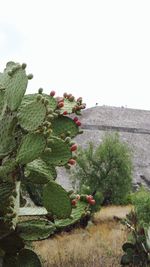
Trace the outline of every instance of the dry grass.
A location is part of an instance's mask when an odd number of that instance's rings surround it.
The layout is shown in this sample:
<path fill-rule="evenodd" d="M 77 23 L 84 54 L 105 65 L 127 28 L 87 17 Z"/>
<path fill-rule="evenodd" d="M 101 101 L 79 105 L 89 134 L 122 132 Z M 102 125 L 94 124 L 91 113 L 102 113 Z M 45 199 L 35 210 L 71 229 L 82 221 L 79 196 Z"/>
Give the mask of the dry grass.
<path fill-rule="evenodd" d="M 86 229 L 76 229 L 68 233 L 62 233 L 48 240 L 41 241 L 39 242 L 35 242 L 35 250 L 41 255 L 44 260 L 43 267 L 116 267 L 120 266 L 120 260 L 122 253 L 121 247 L 124 242 L 127 238 L 127 232 L 126 228 L 117 221 L 116 222 L 113 218 L 114 215 L 122 218 L 131 210 L 131 206 L 125 207 L 111 207 L 103 208 L 100 212 L 96 214 L 94 220 L 94 224 L 89 224 Z"/>

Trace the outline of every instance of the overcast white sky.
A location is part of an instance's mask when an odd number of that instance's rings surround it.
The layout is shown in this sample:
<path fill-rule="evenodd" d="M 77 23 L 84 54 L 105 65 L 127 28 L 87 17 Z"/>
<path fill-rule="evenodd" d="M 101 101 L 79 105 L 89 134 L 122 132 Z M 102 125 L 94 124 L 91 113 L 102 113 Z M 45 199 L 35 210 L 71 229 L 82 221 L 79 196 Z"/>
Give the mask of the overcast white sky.
<path fill-rule="evenodd" d="M 21 63 L 26 62 L 28 66 L 27 71 L 34 74 L 34 79 L 30 81 L 28 88 L 28 92 L 36 92 L 39 87 L 43 87 L 46 93 L 54 89 L 60 97 L 65 91 L 73 94 L 77 97 L 82 96 L 88 107 L 92 107 L 97 103 L 101 105 L 124 106 L 133 108 L 146 109 L 150 110 L 150 99 L 149 95 L 150 89 L 150 0 L 102 0 L 28 0 L 24 1 L 16 0 L 0 0 L 0 70 L 2 71 L 7 61 L 13 60 Z"/>

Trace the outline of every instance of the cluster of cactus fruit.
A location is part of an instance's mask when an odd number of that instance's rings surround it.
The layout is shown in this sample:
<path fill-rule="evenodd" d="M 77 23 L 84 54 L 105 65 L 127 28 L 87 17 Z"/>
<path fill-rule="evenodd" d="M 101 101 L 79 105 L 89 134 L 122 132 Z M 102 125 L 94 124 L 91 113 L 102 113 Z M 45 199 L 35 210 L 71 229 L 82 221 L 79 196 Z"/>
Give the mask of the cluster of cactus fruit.
<path fill-rule="evenodd" d="M 41 267 L 41 262 L 35 252 L 26 247 L 26 241 L 38 240 L 47 238 L 63 225 L 71 225 L 77 221 L 88 212 L 89 202 L 92 206 L 92 199 L 87 202 L 81 198 L 76 205 L 76 209 L 71 209 L 74 205 L 72 202 L 71 194 L 55 181 L 57 175 L 55 167 L 59 166 L 64 166 L 68 168 L 76 163 L 76 154 L 77 146 L 71 139 L 82 132 L 79 128 L 81 124 L 77 116 L 81 114 L 81 110 L 85 108 L 81 98 L 76 99 L 70 94 L 65 93 L 63 97 L 55 97 L 55 92 L 51 91 L 49 95 L 43 93 L 41 87 L 36 94 L 25 94 L 27 88 L 28 80 L 33 78 L 32 74 L 26 75 L 26 63 L 20 64 L 12 62 L 8 62 L 4 71 L 0 75 L 0 258 L 2 257 L 2 266 L 6 267 L 10 266 L 14 267 L 19 266 L 24 267 L 28 266 L 33 267 Z M 33 191 L 36 186 L 43 188 L 40 195 L 43 207 L 45 207 L 47 214 L 53 216 L 54 222 L 49 221 L 46 217 L 36 219 L 20 221 L 19 217 L 21 193 L 22 187 L 27 189 L 32 185 Z M 75 113 L 75 118 L 73 119 L 68 115 Z"/>

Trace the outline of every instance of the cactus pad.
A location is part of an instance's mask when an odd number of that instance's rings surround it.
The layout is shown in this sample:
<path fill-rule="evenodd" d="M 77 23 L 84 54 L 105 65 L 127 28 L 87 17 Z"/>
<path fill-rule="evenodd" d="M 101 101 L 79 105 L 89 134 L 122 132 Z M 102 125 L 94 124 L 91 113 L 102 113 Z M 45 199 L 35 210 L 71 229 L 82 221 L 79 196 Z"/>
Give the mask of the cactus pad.
<path fill-rule="evenodd" d="M 51 170 L 47 164 L 44 161 L 39 158 L 27 164 L 27 165 L 25 170 L 27 174 L 30 174 L 27 176 L 27 180 L 31 183 L 40 184 L 44 184 L 48 182 L 48 181 L 53 179 L 52 175 Z"/>
<path fill-rule="evenodd" d="M 5 88 L 6 88 L 5 98 L 7 102 L 7 105 L 12 111 L 17 110 L 20 104 L 25 93 L 27 87 L 28 79 L 25 72 L 19 64 L 11 62 L 11 64 L 7 64 L 5 71 L 1 77 L 0 82 L 3 86 Z M 9 74 L 11 71 L 11 75 Z"/>
<path fill-rule="evenodd" d="M 68 132 L 70 132 L 70 137 L 74 137 L 78 134 L 79 130 L 78 126 L 76 124 L 71 118 L 62 116 L 57 117 L 59 118 L 54 119 L 52 123 L 53 135 L 60 137 L 63 135 L 66 137 Z"/>
<path fill-rule="evenodd" d="M 17 120 L 16 119 L 15 115 L 5 114 L 0 120 L 0 158 L 2 158 L 11 152 L 14 148 L 16 144 L 15 139 L 14 132 Z"/>
<path fill-rule="evenodd" d="M 72 154 L 70 150 L 70 145 L 66 143 L 61 139 L 53 136 L 52 141 L 52 142 L 48 144 L 52 151 L 50 152 L 45 151 L 41 156 L 44 161 L 50 164 L 53 164 L 57 166 L 61 166 L 65 165 L 72 156 Z"/>
<path fill-rule="evenodd" d="M 5 94 L 5 90 L 1 89 L 0 90 L 0 115 L 2 111 L 4 106 Z"/>
<path fill-rule="evenodd" d="M 20 124 L 22 128 L 27 130 L 30 131 L 36 130 L 43 122 L 46 115 L 46 108 L 42 102 L 33 101 L 29 103 L 21 108 L 18 115 L 18 119 Z"/>
<path fill-rule="evenodd" d="M 60 229 L 73 225 L 78 222 L 79 222 L 83 215 L 85 215 L 86 211 L 85 211 L 87 207 L 87 203 L 82 201 L 78 201 L 76 208 L 74 208 L 72 209 L 71 218 L 63 219 L 59 220 L 55 220 L 55 222 L 56 228 Z"/>
<path fill-rule="evenodd" d="M 29 194 L 29 195 L 31 199 L 34 203 L 35 205 L 40 206 L 44 206 L 42 205 L 43 193 L 43 185 L 39 184 L 35 184 L 31 183 L 28 182 L 26 185 L 26 189 Z"/>
<path fill-rule="evenodd" d="M 40 260 L 35 252 L 31 250 L 27 249 L 22 249 L 19 254 L 18 256 L 17 263 L 17 267 L 42 267 Z"/>
<path fill-rule="evenodd" d="M 71 212 L 71 207 L 70 198 L 69 198 L 67 193 L 62 186 L 59 185 L 54 182 L 50 182 L 44 186 L 43 193 L 43 202 L 44 206 L 47 210 L 49 212 L 56 216 L 58 218 L 66 218 L 70 216 Z"/>
<path fill-rule="evenodd" d="M 46 144 L 46 141 L 44 136 L 40 134 L 32 133 L 31 134 L 27 134 L 23 139 L 18 151 L 16 160 L 18 163 L 25 164 L 30 162 L 37 158 L 38 158 L 45 148 Z"/>
<path fill-rule="evenodd" d="M 13 159 L 10 159 L 5 162 L 4 163 L 4 164 L 0 166 L 0 179 L 4 180 L 3 181 L 11 179 L 9 176 L 9 174 L 15 170 L 17 164 L 16 163 L 15 159 L 11 158 Z"/>
<path fill-rule="evenodd" d="M 29 220 L 27 221 L 23 221 L 19 223 L 18 222 L 17 230 L 19 234 L 19 235 L 23 240 L 28 241 L 33 241 L 45 239 L 47 238 L 55 232 L 56 228 L 54 224 L 54 223 L 51 222 L 47 220 Z"/>

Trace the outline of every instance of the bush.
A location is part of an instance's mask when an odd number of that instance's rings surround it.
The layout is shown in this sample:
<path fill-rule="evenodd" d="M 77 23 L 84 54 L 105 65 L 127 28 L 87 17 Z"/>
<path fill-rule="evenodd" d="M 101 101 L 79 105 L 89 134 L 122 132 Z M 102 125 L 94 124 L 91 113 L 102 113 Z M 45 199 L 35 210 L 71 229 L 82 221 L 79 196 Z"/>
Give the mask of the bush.
<path fill-rule="evenodd" d="M 150 192 L 149 190 L 144 188 L 145 187 L 141 187 L 139 191 L 135 192 L 132 196 L 132 203 L 134 206 L 135 213 L 138 221 L 138 224 L 141 226 L 145 226 L 150 224 Z"/>
<path fill-rule="evenodd" d="M 89 186 L 91 194 L 98 192 L 102 192 L 104 200 L 102 204 L 126 204 L 127 202 L 128 196 L 131 191 L 132 183 L 132 168 L 131 155 L 130 151 L 128 147 L 125 143 L 121 142 L 118 134 L 107 134 L 104 138 L 102 143 L 95 149 L 93 143 L 89 143 L 88 147 L 85 149 L 80 148 L 78 154 L 77 164 L 76 168 L 72 171 L 71 175 L 72 183 L 73 187 L 81 193 L 83 189 L 83 185 Z"/>

